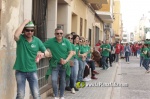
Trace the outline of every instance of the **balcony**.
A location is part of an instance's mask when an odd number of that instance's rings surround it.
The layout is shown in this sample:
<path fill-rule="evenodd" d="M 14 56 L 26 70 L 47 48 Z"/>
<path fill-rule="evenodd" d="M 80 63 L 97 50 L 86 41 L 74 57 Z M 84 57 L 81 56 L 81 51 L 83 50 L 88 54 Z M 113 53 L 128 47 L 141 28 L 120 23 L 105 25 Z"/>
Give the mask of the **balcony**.
<path fill-rule="evenodd" d="M 92 6 L 94 10 L 97 10 L 101 9 L 102 5 L 103 4 L 107 4 L 109 0 L 82 0 L 88 3 Z"/>
<path fill-rule="evenodd" d="M 109 0 L 84 0 L 87 1 L 89 3 L 96 3 L 107 4 Z"/>
<path fill-rule="evenodd" d="M 105 23 L 113 23 L 114 19 L 113 12 L 113 0 L 109 0 L 108 4 L 102 4 L 102 5 L 101 9 L 97 10 L 96 12 L 103 21 Z"/>
<path fill-rule="evenodd" d="M 70 4 L 72 0 L 58 0 L 58 3 L 66 3 Z"/>
<path fill-rule="evenodd" d="M 102 20 L 106 23 L 113 23 L 114 20 L 113 15 L 111 12 L 106 12 L 98 11 L 96 12 Z"/>
<path fill-rule="evenodd" d="M 94 10 L 98 10 L 103 6 L 101 4 L 97 4 L 91 3 L 93 4 L 90 4 Z"/>

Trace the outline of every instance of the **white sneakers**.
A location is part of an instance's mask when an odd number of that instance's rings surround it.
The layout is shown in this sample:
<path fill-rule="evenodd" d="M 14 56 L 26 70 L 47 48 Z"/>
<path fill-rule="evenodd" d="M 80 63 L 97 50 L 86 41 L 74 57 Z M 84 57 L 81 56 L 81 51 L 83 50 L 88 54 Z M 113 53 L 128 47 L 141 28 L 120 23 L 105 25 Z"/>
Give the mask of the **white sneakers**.
<path fill-rule="evenodd" d="M 73 87 L 71 90 L 71 93 L 75 94 L 75 89 Z"/>
<path fill-rule="evenodd" d="M 63 97 L 59 97 L 61 98 L 55 97 L 53 98 L 56 99 L 66 99 Z"/>
<path fill-rule="evenodd" d="M 85 81 L 90 81 L 92 79 L 87 77 L 86 77 L 82 80 Z"/>
<path fill-rule="evenodd" d="M 64 97 L 60 97 L 60 99 L 66 99 Z"/>

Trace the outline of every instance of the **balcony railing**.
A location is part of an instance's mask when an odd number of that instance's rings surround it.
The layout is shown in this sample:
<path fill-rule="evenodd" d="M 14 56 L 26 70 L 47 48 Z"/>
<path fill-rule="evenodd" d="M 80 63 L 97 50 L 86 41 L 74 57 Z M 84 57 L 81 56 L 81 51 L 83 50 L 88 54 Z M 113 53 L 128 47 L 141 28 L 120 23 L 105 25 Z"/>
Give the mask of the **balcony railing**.
<path fill-rule="evenodd" d="M 109 0 L 84 0 L 87 1 L 89 3 L 100 3 L 107 4 Z"/>

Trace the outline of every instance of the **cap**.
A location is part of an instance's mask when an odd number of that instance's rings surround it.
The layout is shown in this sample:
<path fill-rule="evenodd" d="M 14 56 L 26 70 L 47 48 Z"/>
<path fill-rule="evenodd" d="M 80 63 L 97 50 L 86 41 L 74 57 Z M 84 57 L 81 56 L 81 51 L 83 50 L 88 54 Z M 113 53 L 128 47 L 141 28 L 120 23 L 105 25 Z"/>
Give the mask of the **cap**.
<path fill-rule="evenodd" d="M 28 22 L 25 26 L 25 28 L 35 28 L 35 26 L 31 20 L 30 22 Z"/>

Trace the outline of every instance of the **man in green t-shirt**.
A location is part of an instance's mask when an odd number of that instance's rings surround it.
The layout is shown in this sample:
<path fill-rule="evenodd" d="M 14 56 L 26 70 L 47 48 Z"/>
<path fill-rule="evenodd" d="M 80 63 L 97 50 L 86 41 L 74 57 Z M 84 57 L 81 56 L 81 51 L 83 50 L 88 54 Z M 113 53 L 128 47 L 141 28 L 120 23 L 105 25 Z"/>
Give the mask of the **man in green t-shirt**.
<path fill-rule="evenodd" d="M 15 40 L 17 44 L 16 55 L 16 60 L 13 69 L 17 71 L 15 73 L 17 85 L 17 94 L 16 99 L 24 99 L 25 93 L 25 86 L 26 80 L 28 80 L 31 91 L 31 93 L 33 97 L 33 99 L 41 99 L 40 97 L 38 83 L 37 70 L 36 61 L 36 57 L 40 58 L 44 56 L 44 54 L 48 57 L 50 55 L 41 41 L 41 40 L 34 36 L 33 36 L 35 28 L 34 24 L 30 21 L 26 19 L 18 28 L 15 32 L 14 36 L 14 40 Z M 38 51 L 41 51 L 39 54 Z"/>
<path fill-rule="evenodd" d="M 58 84 L 57 86 L 58 78 L 58 74 L 60 78 L 60 99 L 64 99 L 64 94 L 66 82 L 65 79 L 70 77 L 70 64 L 68 62 L 71 58 L 73 55 L 73 53 L 70 41 L 68 39 L 64 38 L 63 37 L 63 30 L 59 28 L 58 28 L 56 29 L 55 30 L 55 34 L 54 32 L 55 37 L 53 38 L 48 39 L 44 44 L 46 48 L 50 49 L 51 52 L 53 57 L 52 57 L 50 61 L 49 68 L 46 74 L 46 78 L 48 78 L 49 75 L 51 75 L 52 85 L 55 99 L 59 99 L 58 96 Z"/>
<path fill-rule="evenodd" d="M 104 42 L 106 43 L 100 46 L 102 53 L 101 51 L 102 59 L 102 65 L 104 70 L 109 68 L 107 63 L 106 62 L 107 57 L 109 57 L 109 53 L 111 50 L 111 48 L 108 40 L 107 40 Z"/>
<path fill-rule="evenodd" d="M 146 73 L 150 73 L 149 66 L 150 61 L 150 57 L 148 55 L 149 50 L 148 47 L 148 43 L 147 40 L 144 44 L 143 53 L 142 51 L 144 59 L 142 64 L 145 69 L 146 69 Z"/>

